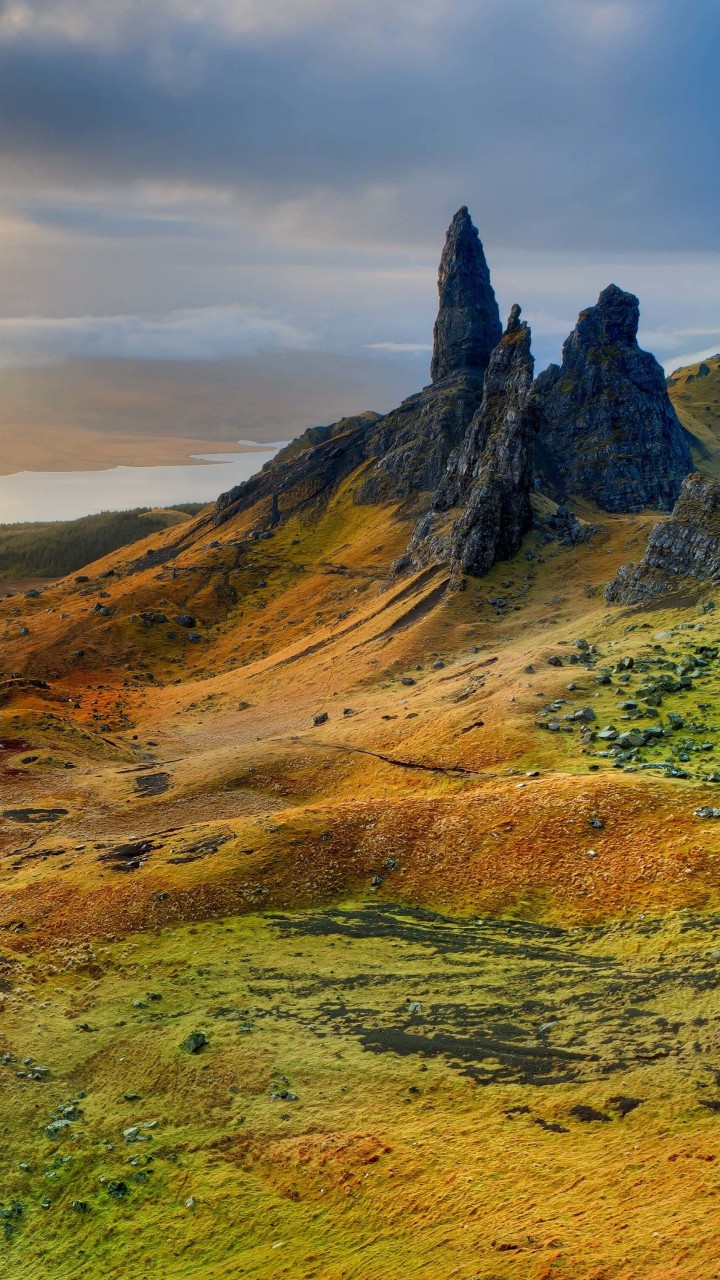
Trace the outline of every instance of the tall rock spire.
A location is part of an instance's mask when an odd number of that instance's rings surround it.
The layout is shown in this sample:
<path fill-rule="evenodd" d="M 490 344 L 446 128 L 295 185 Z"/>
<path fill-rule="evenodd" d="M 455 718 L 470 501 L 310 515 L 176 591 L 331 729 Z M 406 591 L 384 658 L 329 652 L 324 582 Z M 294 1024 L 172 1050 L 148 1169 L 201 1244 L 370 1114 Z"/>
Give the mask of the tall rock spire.
<path fill-rule="evenodd" d="M 483 398 L 461 445 L 451 454 L 444 479 L 437 490 L 431 510 L 418 521 L 405 555 L 394 564 L 396 572 L 434 562 L 448 564 L 452 574 L 467 573 L 482 577 L 498 561 L 514 557 L 532 523 L 530 496 L 533 480 L 533 459 L 538 417 L 533 396 L 533 362 L 530 329 L 520 318 L 520 307 L 512 307 L 506 330 L 491 356 L 484 381 Z"/>
<path fill-rule="evenodd" d="M 499 311 L 481 241 L 467 209 L 464 205 L 455 215 L 448 230 L 440 264 L 438 281 L 439 309 L 435 325 L 431 374 L 432 382 L 436 383 L 456 374 L 470 371 L 482 373 L 487 367 L 490 355 L 502 336 Z"/>

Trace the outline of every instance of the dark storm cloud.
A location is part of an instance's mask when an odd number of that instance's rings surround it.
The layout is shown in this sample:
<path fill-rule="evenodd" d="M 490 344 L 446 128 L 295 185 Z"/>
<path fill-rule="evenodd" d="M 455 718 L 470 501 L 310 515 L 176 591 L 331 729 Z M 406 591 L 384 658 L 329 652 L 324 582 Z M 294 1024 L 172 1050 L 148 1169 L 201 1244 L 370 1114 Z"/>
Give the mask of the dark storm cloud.
<path fill-rule="evenodd" d="M 379 350 L 416 363 L 421 382 L 435 303 L 435 268 L 445 227 L 458 205 L 468 203 L 486 243 L 503 311 L 519 299 L 532 323 L 539 362 L 555 356 L 575 316 L 611 279 L 642 294 L 644 325 L 663 360 L 720 346 L 720 261 L 717 250 L 719 84 L 715 69 L 720 17 L 716 0 L 698 0 L 682 9 L 672 0 L 152 0 L 0 0 L 0 352 L 0 363 L 91 352 L 206 359 L 291 341 L 374 360 Z"/>
<path fill-rule="evenodd" d="M 69 5 L 64 29 L 61 0 L 51 23 L 47 4 L 35 7 L 50 26 L 15 25 L 0 45 L 0 147 L 17 182 L 165 180 L 225 186 L 263 201 L 280 201 L 318 191 L 349 194 L 374 184 L 425 188 L 425 198 L 395 204 L 394 221 L 405 215 L 410 237 L 436 233 L 436 216 L 463 198 L 482 208 L 483 233 L 507 244 L 705 248 L 716 243 L 718 185 L 716 127 L 720 94 L 714 66 L 720 28 L 717 5 L 707 1 L 681 9 L 663 0 L 610 3 L 519 0 L 485 4 L 453 3 L 425 10 L 419 26 L 406 6 L 407 37 L 392 22 L 383 41 L 389 5 L 377 10 L 375 38 L 359 37 L 350 9 L 340 15 L 320 6 L 303 25 L 282 5 L 268 31 L 241 20 L 248 5 L 209 7 L 214 20 L 202 24 L 185 5 L 163 5 L 151 29 L 132 5 L 110 36 L 82 4 Z"/>

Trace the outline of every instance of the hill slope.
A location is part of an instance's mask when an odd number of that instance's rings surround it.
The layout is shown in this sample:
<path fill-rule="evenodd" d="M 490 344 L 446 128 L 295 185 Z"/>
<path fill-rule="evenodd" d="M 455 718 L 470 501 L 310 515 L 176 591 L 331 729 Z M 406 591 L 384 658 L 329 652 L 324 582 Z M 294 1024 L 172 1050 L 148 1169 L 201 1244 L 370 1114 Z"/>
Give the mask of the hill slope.
<path fill-rule="evenodd" d="M 155 509 L 140 508 L 122 512 L 104 512 L 70 521 L 38 522 L 0 525 L 0 577 L 8 579 L 32 577 L 59 577 L 78 570 L 90 562 L 159 531 L 183 522 L 203 508 L 201 504 L 187 504 L 181 508 Z"/>
<path fill-rule="evenodd" d="M 674 370 L 667 383 L 671 400 L 681 422 L 692 437 L 693 457 L 699 469 L 713 476 L 720 476 L 720 354 L 692 365 Z"/>
<path fill-rule="evenodd" d="M 470 362 L 486 349 L 467 291 L 484 272 L 454 270 L 444 257 L 461 312 L 443 317 L 443 377 L 382 420 L 368 414 L 307 438 L 215 505 L 32 595 L 0 601 L 4 672 L 0 676 L 0 1000 L 0 1121 L 6 1138 L 0 1197 L 9 1275 L 20 1280 L 168 1277 L 395 1280 L 482 1276 L 499 1280 L 690 1280 L 716 1273 L 720 878 L 720 614 L 715 587 L 700 576 L 641 605 L 608 607 L 603 592 L 625 562 L 642 560 L 652 531 L 681 523 L 665 514 L 669 477 L 640 476 L 655 510 L 607 511 L 574 492 L 565 506 L 530 488 L 531 421 L 526 420 L 527 362 L 490 356 L 488 377 L 446 366 L 454 351 Z M 452 458 L 452 521 L 505 511 L 518 435 L 528 454 L 514 481 L 524 509 L 505 559 L 476 578 L 442 552 L 397 575 L 420 514 L 442 515 L 425 485 Z M 620 466 L 607 452 L 607 404 L 596 414 L 586 367 L 572 398 L 596 423 L 602 466 Z M 679 428 L 654 377 L 648 391 L 676 446 Z M 634 419 L 618 394 L 611 406 L 629 449 Z M 603 346 L 603 386 L 612 392 L 614 349 Z M 503 340 L 529 348 L 529 333 L 510 324 Z M 464 212 L 463 249 L 479 258 Z M 626 331 L 622 358 L 635 359 L 635 332 Z M 694 535 L 686 480 L 684 533 Z"/>

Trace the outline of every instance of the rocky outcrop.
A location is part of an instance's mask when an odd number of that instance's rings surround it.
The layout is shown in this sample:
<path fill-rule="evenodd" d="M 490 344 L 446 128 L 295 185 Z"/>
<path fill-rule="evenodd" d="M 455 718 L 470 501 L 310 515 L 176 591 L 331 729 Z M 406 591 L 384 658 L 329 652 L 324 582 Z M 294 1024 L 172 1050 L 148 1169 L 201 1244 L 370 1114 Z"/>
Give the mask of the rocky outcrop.
<path fill-rule="evenodd" d="M 371 432 L 379 420 L 379 415 L 370 413 L 346 419 L 327 427 L 312 428 L 280 452 L 253 477 L 220 496 L 215 506 L 214 523 L 219 525 L 260 503 L 259 519 L 268 526 L 276 525 L 290 514 L 314 513 L 325 505 L 342 481 L 367 459 Z"/>
<path fill-rule="evenodd" d="M 434 491 L 442 481 L 450 453 L 461 444 L 481 400 L 485 370 L 502 333 L 498 308 L 481 240 L 465 206 L 456 213 L 448 230 L 440 264 L 438 281 L 439 309 L 435 325 L 431 369 L 432 385 L 410 398 L 383 419 L 373 437 L 371 453 L 377 460 L 357 494 L 357 502 L 369 503 L 406 498 L 415 493 Z"/>
<path fill-rule="evenodd" d="M 520 318 L 520 307 L 513 306 L 506 330 L 491 357 L 486 375 L 482 402 L 463 442 L 452 455 L 429 514 L 420 521 L 399 569 L 441 560 L 448 563 L 453 573 L 467 572 L 481 577 L 498 561 L 515 556 L 532 522 L 530 499 L 537 414 L 532 390 L 534 361 L 530 349 L 530 329 Z"/>
<path fill-rule="evenodd" d="M 609 603 L 624 604 L 640 603 L 700 584 L 720 585 L 720 483 L 696 472 L 684 480 L 678 501 L 669 519 L 657 525 L 650 535 L 644 557 L 637 566 L 630 564 L 622 567 L 606 590 L 606 597 Z"/>
<path fill-rule="evenodd" d="M 356 503 L 369 504 L 406 499 L 434 492 L 444 476 L 449 455 L 462 441 L 481 401 L 484 374 L 492 349 L 502 335 L 498 311 L 482 246 L 466 207 L 457 213 L 447 234 L 439 275 L 440 308 L 436 324 L 432 383 L 385 416 L 366 414 L 329 426 L 309 429 L 263 468 L 259 475 L 220 497 L 214 518 L 221 523 L 263 498 L 268 504 L 267 519 L 274 524 L 294 510 L 314 510 L 331 496 L 343 479 L 363 463 L 369 464 L 355 492 Z"/>
<path fill-rule="evenodd" d="M 448 230 L 440 264 L 438 281 L 439 309 L 435 325 L 431 373 L 433 384 L 466 371 L 482 375 L 487 367 L 491 353 L 500 339 L 502 331 L 498 307 L 481 241 L 467 209 L 464 205 L 456 214 Z"/>
<path fill-rule="evenodd" d="M 477 374 L 462 374 L 435 386 L 431 386 L 411 397 L 379 422 L 369 441 L 369 456 L 375 459 L 356 495 L 356 502 L 371 504 L 389 500 L 404 499 L 418 493 L 428 493 L 436 489 L 444 476 L 449 456 L 463 439 L 481 400 L 484 378 Z"/>
<path fill-rule="evenodd" d="M 561 501 L 573 494 L 589 498 L 609 512 L 636 512 L 648 507 L 669 512 L 678 496 L 682 482 L 693 466 L 688 441 L 669 399 L 662 368 L 653 356 L 638 346 L 639 299 L 612 284 L 602 292 L 596 305 L 581 312 L 577 325 L 564 344 L 562 366 L 551 365 L 536 381 L 543 417 L 536 457 L 539 487 Z"/>

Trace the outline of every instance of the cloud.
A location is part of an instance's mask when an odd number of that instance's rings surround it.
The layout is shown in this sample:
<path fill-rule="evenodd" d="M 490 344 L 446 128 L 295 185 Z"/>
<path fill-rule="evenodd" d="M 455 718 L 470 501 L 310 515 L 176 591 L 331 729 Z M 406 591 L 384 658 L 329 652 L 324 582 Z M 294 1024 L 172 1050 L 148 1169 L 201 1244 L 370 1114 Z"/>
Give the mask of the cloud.
<path fill-rule="evenodd" d="M 366 350 L 381 351 L 390 354 L 394 354 L 415 356 L 420 354 L 425 355 L 432 351 L 432 344 L 426 343 L 421 343 L 385 341 L 383 342 L 365 343 Z"/>
<path fill-rule="evenodd" d="M 161 316 L 118 315 L 53 318 L 33 317 L 0 319 L 0 367 L 49 363 L 71 357 L 84 357 L 179 361 L 218 360 L 270 350 L 303 349 L 311 344 L 310 335 L 279 319 L 264 317 L 238 305 L 180 310 Z"/>
<path fill-rule="evenodd" d="M 610 278 L 640 294 L 644 321 L 665 357 L 704 341 L 680 330 L 709 329 L 720 314 L 720 268 L 716 252 L 720 173 L 715 165 L 720 88 L 715 66 L 720 17 L 715 0 L 697 0 L 690 15 L 667 0 L 315 0 L 0 0 L 0 310 L 3 359 L 17 359 L 17 352 L 126 351 L 223 352 L 234 343 L 301 342 L 311 332 L 316 349 L 407 359 L 427 351 L 436 301 L 436 267 L 445 228 L 458 205 L 468 203 L 483 236 L 504 315 L 517 299 L 532 324 L 539 364 L 557 355 L 561 339 Z M 23 314 L 50 319 L 17 322 Z"/>
<path fill-rule="evenodd" d="M 47 40 L 109 50 L 150 33 L 176 36 L 191 28 L 194 32 L 211 30 L 237 38 L 262 37 L 276 38 L 310 29 L 339 27 L 370 40 L 404 28 L 406 42 L 416 32 L 435 28 L 447 10 L 443 0 L 396 0 L 390 5 L 384 0 L 365 0 L 361 6 L 354 0 L 152 0 L 112 0 L 112 4 L 98 5 L 96 0 L 6 0 L 0 15 L 0 40 L 41 42 Z M 498 0 L 479 0 L 480 7 L 491 8 Z"/>

